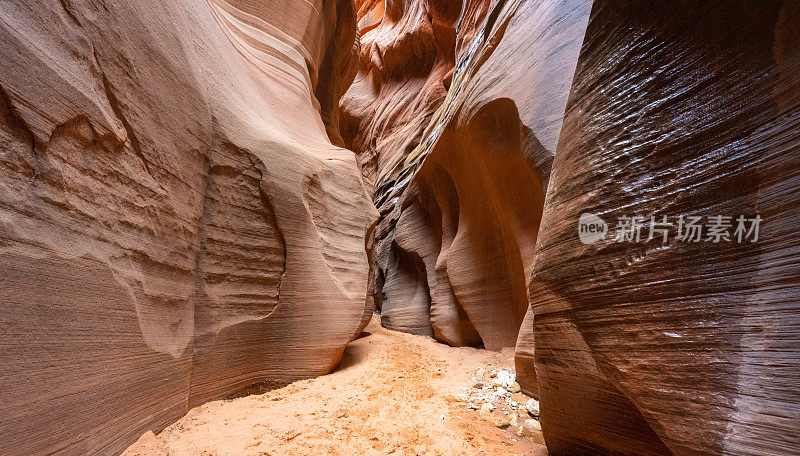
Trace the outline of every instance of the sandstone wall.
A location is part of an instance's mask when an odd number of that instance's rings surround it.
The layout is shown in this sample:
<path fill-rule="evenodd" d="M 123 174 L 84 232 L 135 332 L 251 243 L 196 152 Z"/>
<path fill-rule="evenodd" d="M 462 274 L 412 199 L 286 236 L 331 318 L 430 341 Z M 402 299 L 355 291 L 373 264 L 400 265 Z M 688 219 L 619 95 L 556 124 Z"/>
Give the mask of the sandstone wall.
<path fill-rule="evenodd" d="M 547 192 L 530 285 L 533 316 L 527 321 L 518 348 L 535 342 L 535 367 L 541 404 L 541 423 L 550 454 L 783 455 L 800 453 L 800 396 L 797 389 L 800 370 L 800 275 L 798 227 L 800 223 L 800 74 L 799 8 L 797 2 L 631 2 L 595 1 L 578 63 Z M 621 216 L 666 217 L 675 224 L 680 215 L 702 216 L 706 227 L 710 216 L 731 216 L 730 241 L 711 242 L 705 230 L 699 243 L 676 240 L 678 226 L 674 226 L 666 243 L 661 236 L 638 242 L 617 242 L 611 237 L 586 246 L 578 240 L 578 217 L 593 212 L 614 227 Z M 738 216 L 761 217 L 759 240 L 736 240 Z"/>
<path fill-rule="evenodd" d="M 355 76 L 356 50 L 355 10 L 349 1 L 306 2 L 33 0 L 0 3 L 0 329 L 0 454 L 116 454 L 149 429 L 157 431 L 202 402 L 223 397 L 258 382 L 278 382 L 325 373 L 339 361 L 345 344 L 359 332 L 365 314 L 368 263 L 364 248 L 367 231 L 377 215 L 368 198 L 353 153 L 338 147 L 338 99 Z"/>
<path fill-rule="evenodd" d="M 365 175 L 376 183 L 375 200 L 382 214 L 375 231 L 373 292 L 382 314 L 382 323 L 389 328 L 429 335 L 452 345 L 481 345 L 494 349 L 516 344 L 517 333 L 529 304 L 527 285 L 547 181 L 569 89 L 591 4 L 584 1 L 516 1 L 428 2 L 428 15 L 419 12 L 426 2 L 393 2 L 396 13 L 383 12 L 384 1 L 361 4 L 362 58 L 360 74 L 342 101 L 343 131 L 359 155 Z M 396 62 L 380 55 L 406 55 L 408 64 L 392 66 Z M 414 50 L 402 54 L 401 43 Z M 375 138 L 367 145 L 363 138 Z"/>
<path fill-rule="evenodd" d="M 403 160 L 419 143 L 430 118 L 446 97 L 456 59 L 456 29 L 462 13 L 462 0 L 437 0 L 426 2 L 411 0 L 388 1 L 382 0 L 360 0 L 356 2 L 360 39 L 359 62 L 356 78 L 341 100 L 341 128 L 346 144 L 358 154 L 364 175 L 373 186 L 387 175 L 396 176 L 402 167 Z M 477 15 L 484 11 L 487 1 L 480 1 Z"/>
<path fill-rule="evenodd" d="M 375 229 L 373 290 L 386 327 L 433 336 L 452 345 L 516 346 L 517 378 L 526 392 L 540 398 L 544 434 L 551 454 L 793 454 L 799 451 L 795 437 L 800 427 L 800 399 L 796 392 L 798 366 L 798 214 L 800 87 L 796 2 L 739 2 L 735 4 L 699 2 L 463 1 L 455 25 L 453 61 L 437 39 L 411 39 L 450 28 L 433 28 L 435 12 L 419 13 L 425 2 L 393 2 L 400 13 L 387 14 L 384 1 L 365 2 L 358 11 L 366 43 L 414 43 L 414 52 L 429 52 L 426 66 L 407 65 L 381 80 L 381 53 L 362 47 L 361 75 L 343 100 L 345 140 L 359 153 L 365 176 L 375 183 L 375 201 L 382 215 Z M 664 217 L 676 224 L 678 216 L 731 216 L 733 237 L 737 216 L 762 217 L 758 242 L 681 242 L 674 224 L 669 241 L 616 242 L 614 226 L 620 216 Z M 578 239 L 578 219 L 582 213 L 598 214 L 613 226 L 609 238 L 587 246 Z M 365 99 L 371 108 L 354 110 Z"/>

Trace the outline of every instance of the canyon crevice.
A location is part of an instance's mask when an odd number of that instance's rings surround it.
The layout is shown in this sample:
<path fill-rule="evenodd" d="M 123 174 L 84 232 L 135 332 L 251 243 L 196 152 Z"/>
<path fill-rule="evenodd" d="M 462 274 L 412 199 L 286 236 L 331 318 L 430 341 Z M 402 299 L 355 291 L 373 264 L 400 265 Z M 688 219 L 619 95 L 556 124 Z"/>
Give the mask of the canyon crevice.
<path fill-rule="evenodd" d="M 375 201 L 382 214 L 375 232 L 373 293 L 385 327 L 433 336 L 451 345 L 482 345 L 490 349 L 514 346 L 529 304 L 528 284 L 547 183 L 569 91 L 591 6 L 585 2 L 471 2 L 441 1 L 428 3 L 427 9 L 417 2 L 395 2 L 393 15 L 384 14 L 378 24 L 374 23 L 383 2 L 361 4 L 359 11 L 362 44 L 359 74 L 342 101 L 342 128 L 347 145 L 358 154 L 365 177 L 376 186 Z M 388 64 L 379 58 L 384 55 L 394 56 Z"/>
<path fill-rule="evenodd" d="M 798 276 L 796 223 L 800 205 L 798 196 L 800 50 L 797 38 L 798 6 L 792 2 L 724 4 L 593 1 L 509 1 L 393 2 L 393 14 L 380 14 L 383 2 L 364 2 L 358 12 L 363 33 L 359 76 L 342 100 L 344 140 L 359 156 L 365 177 L 375 185 L 375 203 L 381 213 L 375 232 L 373 292 L 385 327 L 430 336 L 451 345 L 516 346 L 517 379 L 525 392 L 541 400 L 541 425 L 550 454 L 770 454 L 793 454 L 800 451 L 794 436 L 800 428 L 800 400 L 792 385 L 798 378 Z M 581 242 L 578 221 L 585 215 L 619 225 L 597 242 Z M 686 241 L 685 220 L 703 220 L 710 231 Z M 673 238 L 660 243 L 662 231 L 648 232 L 648 226 L 670 219 Z M 625 233 L 625 218 L 641 225 Z M 455 44 L 455 54 L 442 51 L 442 43 Z"/>

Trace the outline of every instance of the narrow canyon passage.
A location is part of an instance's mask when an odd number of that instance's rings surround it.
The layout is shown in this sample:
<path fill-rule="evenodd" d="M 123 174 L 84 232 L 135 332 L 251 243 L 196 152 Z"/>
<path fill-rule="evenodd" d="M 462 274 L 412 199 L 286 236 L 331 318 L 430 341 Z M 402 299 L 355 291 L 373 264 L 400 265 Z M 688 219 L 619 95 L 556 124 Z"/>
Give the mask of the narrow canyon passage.
<path fill-rule="evenodd" d="M 474 387 L 476 372 L 483 370 L 487 378 L 493 370 L 508 371 L 513 367 L 513 349 L 496 352 L 473 348 L 454 348 L 438 343 L 427 337 L 392 331 L 381 327 L 376 316 L 361 337 L 348 345 L 340 366 L 331 374 L 298 382 L 263 394 L 210 402 L 191 410 L 187 415 L 158 434 L 148 433 L 126 451 L 124 456 L 202 455 L 206 456 L 327 455 L 351 456 L 356 455 L 547 455 L 540 432 L 524 423 L 531 418 L 522 406 L 519 410 L 518 425 L 502 423 L 507 407 L 500 405 L 490 413 L 471 409 L 463 399 L 480 395 Z"/>
<path fill-rule="evenodd" d="M 0 456 L 266 456 L 303 455 L 800 456 L 800 69 L 800 0 L 770 0 L 657 2 L 644 0 L 0 0 Z"/>

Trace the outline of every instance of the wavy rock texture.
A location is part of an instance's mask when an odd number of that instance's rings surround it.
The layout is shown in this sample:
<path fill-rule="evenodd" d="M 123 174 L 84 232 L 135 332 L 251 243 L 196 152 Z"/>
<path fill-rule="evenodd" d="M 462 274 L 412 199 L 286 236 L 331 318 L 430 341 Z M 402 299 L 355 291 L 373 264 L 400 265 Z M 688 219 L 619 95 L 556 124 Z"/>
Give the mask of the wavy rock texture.
<path fill-rule="evenodd" d="M 371 2 L 360 5 L 359 14 L 363 40 L 360 76 L 343 99 L 343 131 L 357 131 L 345 136 L 362 160 L 364 175 L 377 182 L 376 199 L 382 214 L 375 231 L 375 298 L 381 309 L 384 327 L 428 335 L 452 345 L 481 345 L 493 349 L 516 344 L 518 330 L 528 307 L 528 281 L 548 176 L 569 90 L 591 5 L 582 1 L 545 2 L 541 1 L 473 2 L 457 5 L 441 2 L 428 2 L 428 15 L 418 13 L 424 2 L 393 2 L 393 12 L 383 11 L 389 3 Z M 391 46 L 410 45 L 416 57 L 403 65 L 383 56 L 401 54 Z M 362 138 L 376 138 L 368 145 Z M 360 112 L 352 106 L 367 106 Z M 536 389 L 534 381 L 525 388 Z M 422 68 L 422 62 L 434 62 Z"/>
<path fill-rule="evenodd" d="M 257 2 L 238 0 L 140 2 L 134 1 L 42 0 L 0 3 L 0 308 L 0 415 L 0 453 L 7 455 L 51 454 L 114 454 L 148 430 L 158 431 L 196 405 L 263 381 L 282 381 L 325 373 L 339 361 L 344 345 L 365 325 L 368 261 L 364 249 L 367 231 L 377 216 L 368 198 L 353 154 L 332 144 L 344 144 L 338 134 L 338 99 L 355 76 L 356 48 L 355 10 L 349 1 Z"/>
<path fill-rule="evenodd" d="M 525 331 L 535 337 L 535 367 L 541 399 L 541 423 L 550 454 L 728 455 L 783 455 L 800 453 L 800 398 L 797 393 L 800 364 L 800 275 L 798 227 L 800 216 L 800 48 L 797 26 L 800 16 L 797 2 L 684 2 L 666 3 L 597 1 L 594 7 L 576 72 L 546 198 L 530 288 L 534 318 L 527 321 Z M 621 216 L 733 216 L 732 242 L 679 242 L 674 227 L 668 242 L 618 243 L 611 238 L 586 246 L 577 239 L 577 218 L 584 212 L 597 214 L 612 224 Z M 733 235 L 738 215 L 762 217 L 758 242 L 738 242 Z"/>
<path fill-rule="evenodd" d="M 358 154 L 364 175 L 373 186 L 385 174 L 397 174 L 405 158 L 418 144 L 431 116 L 444 100 L 455 63 L 456 26 L 461 12 L 461 0 L 436 0 L 429 2 L 409 0 L 392 1 L 378 0 L 360 0 L 356 3 L 360 41 L 358 73 L 352 85 L 342 99 L 341 129 L 346 144 Z"/>

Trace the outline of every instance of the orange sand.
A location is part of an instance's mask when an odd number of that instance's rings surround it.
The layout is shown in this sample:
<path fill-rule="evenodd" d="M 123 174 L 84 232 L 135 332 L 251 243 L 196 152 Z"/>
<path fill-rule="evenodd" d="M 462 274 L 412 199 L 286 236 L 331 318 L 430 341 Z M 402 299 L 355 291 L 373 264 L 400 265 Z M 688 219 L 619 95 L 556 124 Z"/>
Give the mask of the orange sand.
<path fill-rule="evenodd" d="M 472 375 L 475 368 L 493 369 L 513 366 L 512 349 L 495 352 L 470 348 L 451 348 L 425 337 L 390 331 L 380 327 L 375 317 L 362 337 L 347 346 L 341 366 L 333 373 L 318 378 L 300 381 L 270 392 L 231 400 L 211 402 L 191 410 L 187 415 L 156 436 L 149 432 L 125 452 L 125 456 L 201 455 L 205 456 L 328 455 L 547 455 L 540 436 L 519 438 L 509 429 L 505 431 L 494 426 L 478 412 L 469 410 L 452 396 L 473 384 Z"/>

